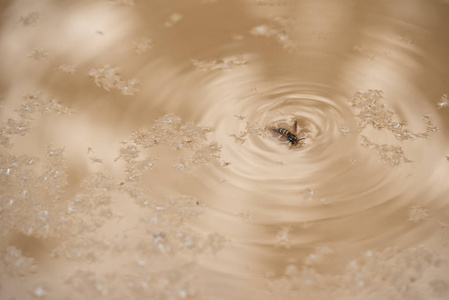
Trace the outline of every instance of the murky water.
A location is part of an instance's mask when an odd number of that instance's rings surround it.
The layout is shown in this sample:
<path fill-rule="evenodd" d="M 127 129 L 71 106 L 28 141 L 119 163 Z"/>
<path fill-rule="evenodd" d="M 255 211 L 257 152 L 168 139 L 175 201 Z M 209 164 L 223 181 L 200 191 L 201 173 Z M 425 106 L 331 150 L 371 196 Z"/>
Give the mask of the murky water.
<path fill-rule="evenodd" d="M 204 0 L 170 1 L 117 0 L 43 1 L 1 1 L 0 51 L 1 55 L 0 220 L 0 299 L 441 299 L 448 299 L 449 197 L 449 1 L 382 1 Z M 294 146 L 277 129 L 284 128 L 301 140 Z"/>

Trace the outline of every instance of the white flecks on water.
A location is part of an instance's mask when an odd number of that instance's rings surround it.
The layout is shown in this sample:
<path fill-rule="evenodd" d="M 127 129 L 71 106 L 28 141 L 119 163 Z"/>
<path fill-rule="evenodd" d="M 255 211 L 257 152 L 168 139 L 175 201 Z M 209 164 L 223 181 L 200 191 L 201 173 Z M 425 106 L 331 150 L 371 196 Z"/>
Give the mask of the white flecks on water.
<path fill-rule="evenodd" d="M 345 2 L 290 0 L 225 1 L 213 0 L 158 1 L 113 0 L 47 1 L 16 0 L 0 4 L 2 14 L 0 120 L 0 299 L 245 299 L 305 299 L 391 299 L 448 299 L 449 212 L 447 203 L 449 170 L 447 73 L 449 68 L 448 7 L 444 1 L 409 0 L 406 5 L 422 14 L 412 14 L 400 3 L 369 0 Z"/>

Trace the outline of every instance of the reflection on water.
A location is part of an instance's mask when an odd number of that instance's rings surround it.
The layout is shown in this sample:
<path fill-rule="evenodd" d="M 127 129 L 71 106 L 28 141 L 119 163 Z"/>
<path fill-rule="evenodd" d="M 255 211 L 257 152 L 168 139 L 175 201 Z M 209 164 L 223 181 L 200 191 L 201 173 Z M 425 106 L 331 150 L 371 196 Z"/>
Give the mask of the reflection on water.
<path fill-rule="evenodd" d="M 230 1 L 216 0 L 158 1 L 121 0 L 43 1 L 18 0 L 1 3 L 1 60 L 0 213 L 0 294 L 2 299 L 444 299 L 449 296 L 447 252 L 449 245 L 449 168 L 448 119 L 449 68 L 448 1 L 316 1 L 262 0 Z M 273 131 L 282 127 L 305 139 L 294 146 Z"/>

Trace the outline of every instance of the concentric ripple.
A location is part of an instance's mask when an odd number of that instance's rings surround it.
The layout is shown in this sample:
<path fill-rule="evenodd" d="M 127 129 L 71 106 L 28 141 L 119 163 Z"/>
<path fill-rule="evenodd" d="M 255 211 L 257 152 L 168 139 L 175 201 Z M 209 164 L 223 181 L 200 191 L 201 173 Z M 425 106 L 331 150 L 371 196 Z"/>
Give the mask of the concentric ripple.
<path fill-rule="evenodd" d="M 277 0 L 226 1 L 206 0 L 166 1 L 111 0 L 47 1 L 15 0 L 0 5 L 2 38 L 0 44 L 2 56 L 0 146 L 0 230 L 3 234 L 0 250 L 0 299 L 224 299 L 241 300 L 380 299 L 446 299 L 449 292 L 447 251 L 449 247 L 448 201 L 449 153 L 448 49 L 449 7 L 446 0 L 430 1 L 299 1 Z M 284 128 L 302 140 L 296 145 L 291 145 L 276 129 Z"/>

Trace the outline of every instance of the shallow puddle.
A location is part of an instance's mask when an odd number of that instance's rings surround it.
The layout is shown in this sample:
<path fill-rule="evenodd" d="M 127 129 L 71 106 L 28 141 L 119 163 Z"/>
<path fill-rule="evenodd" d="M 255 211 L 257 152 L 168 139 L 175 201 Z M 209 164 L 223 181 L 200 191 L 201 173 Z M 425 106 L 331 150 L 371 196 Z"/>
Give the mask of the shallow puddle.
<path fill-rule="evenodd" d="M 7 0 L 0 4 L 1 103 L 0 118 L 0 299 L 343 299 L 446 299 L 449 295 L 449 181 L 449 2 L 445 0 L 380 1 L 360 0 L 325 1 L 255 0 L 166 0 L 42 0 Z"/>

